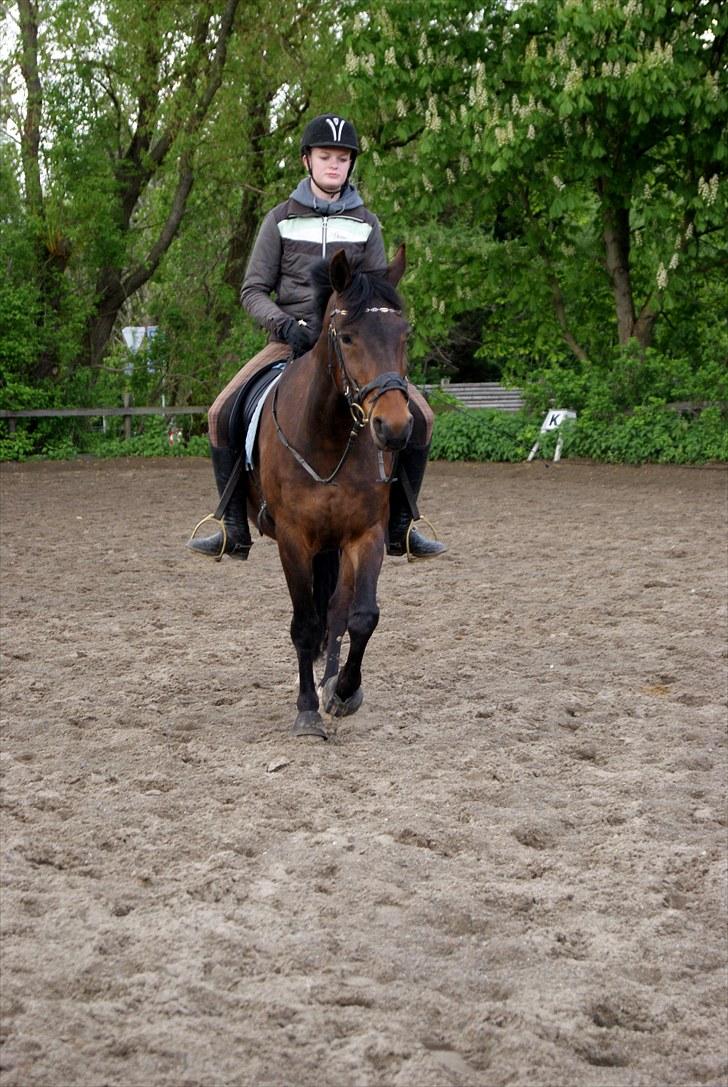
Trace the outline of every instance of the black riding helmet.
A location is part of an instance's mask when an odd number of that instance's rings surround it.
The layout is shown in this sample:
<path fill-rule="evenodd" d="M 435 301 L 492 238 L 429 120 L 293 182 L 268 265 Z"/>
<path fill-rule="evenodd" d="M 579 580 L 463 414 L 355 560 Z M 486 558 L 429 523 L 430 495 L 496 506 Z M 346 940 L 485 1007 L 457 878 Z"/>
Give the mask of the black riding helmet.
<path fill-rule="evenodd" d="M 316 117 L 307 124 L 303 132 L 301 140 L 301 153 L 308 161 L 311 149 L 317 147 L 339 147 L 351 151 L 351 163 L 347 176 L 348 180 L 354 167 L 359 150 L 359 142 L 355 128 L 350 122 L 334 114 L 328 113 Z"/>

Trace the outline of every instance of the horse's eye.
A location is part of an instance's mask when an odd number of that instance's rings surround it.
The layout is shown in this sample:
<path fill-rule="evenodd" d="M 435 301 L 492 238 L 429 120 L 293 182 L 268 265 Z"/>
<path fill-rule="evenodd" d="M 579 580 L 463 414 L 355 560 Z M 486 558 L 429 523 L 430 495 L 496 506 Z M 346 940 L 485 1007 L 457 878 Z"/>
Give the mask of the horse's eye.
<path fill-rule="evenodd" d="M 344 344 L 350 345 L 353 341 L 351 336 L 347 334 L 341 334 L 341 339 Z"/>

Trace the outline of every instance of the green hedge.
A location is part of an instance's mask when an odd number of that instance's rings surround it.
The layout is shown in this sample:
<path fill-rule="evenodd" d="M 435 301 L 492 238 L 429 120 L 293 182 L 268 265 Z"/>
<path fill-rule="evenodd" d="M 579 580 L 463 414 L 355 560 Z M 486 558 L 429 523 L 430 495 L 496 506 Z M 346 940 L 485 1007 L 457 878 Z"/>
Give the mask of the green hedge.
<path fill-rule="evenodd" d="M 68 460 L 80 455 L 89 455 L 101 458 L 127 457 L 190 456 L 209 456 L 208 438 L 198 435 L 177 434 L 174 442 L 170 442 L 170 423 L 162 417 L 150 416 L 136 422 L 136 432 L 126 441 L 122 436 L 122 421 L 119 417 L 108 419 L 106 434 L 90 429 L 87 420 L 67 419 L 45 419 L 38 421 L 18 421 L 15 435 L 0 435 L 0 461 L 37 459 Z"/>
<path fill-rule="evenodd" d="M 632 412 L 608 422 L 584 414 L 562 426 L 563 457 L 580 458 L 609 463 L 704 463 L 710 461 L 728 461 L 728 423 L 718 407 L 705 408 L 696 418 L 687 418 L 661 403 L 638 407 Z M 490 410 L 463 409 L 436 415 L 430 459 L 516 462 L 525 460 L 535 441 L 540 441 L 539 456 L 552 457 L 558 436 L 555 431 L 539 436 L 540 422 L 523 412 L 507 413 Z"/>

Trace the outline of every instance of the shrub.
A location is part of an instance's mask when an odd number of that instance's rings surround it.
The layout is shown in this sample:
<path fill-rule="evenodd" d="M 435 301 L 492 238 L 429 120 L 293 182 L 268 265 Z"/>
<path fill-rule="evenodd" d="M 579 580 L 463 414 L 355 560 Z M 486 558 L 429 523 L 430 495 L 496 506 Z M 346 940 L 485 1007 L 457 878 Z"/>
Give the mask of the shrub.
<path fill-rule="evenodd" d="M 574 421 L 562 427 L 563 457 L 575 457 L 610 463 L 704 463 L 711 460 L 728 461 L 728 425 L 719 407 L 705 409 L 696 419 L 686 418 L 660 403 L 639 406 L 632 412 L 608 421 L 587 410 Z M 540 422 L 524 412 L 502 413 L 495 410 L 464 410 L 436 416 L 430 455 L 432 459 L 490 461 L 524 461 L 535 441 L 540 443 L 540 457 L 552 457 L 558 437 L 556 430 L 540 435 Z"/>
<path fill-rule="evenodd" d="M 486 409 L 464 409 L 459 411 L 444 413 L 436 416 L 430 455 L 432 459 L 490 461 L 517 461 L 525 459 L 538 433 L 539 425 L 522 413 L 508 413 Z"/>

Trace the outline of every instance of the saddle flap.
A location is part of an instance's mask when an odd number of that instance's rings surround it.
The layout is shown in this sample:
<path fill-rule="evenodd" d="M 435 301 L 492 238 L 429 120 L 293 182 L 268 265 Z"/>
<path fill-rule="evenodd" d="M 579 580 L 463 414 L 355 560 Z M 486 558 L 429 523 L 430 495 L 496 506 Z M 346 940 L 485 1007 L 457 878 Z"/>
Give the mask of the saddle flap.
<path fill-rule="evenodd" d="M 239 450 L 249 445 L 248 438 L 253 428 L 252 439 L 254 444 L 255 433 L 262 403 L 267 392 L 281 374 L 288 360 L 284 359 L 270 364 L 261 371 L 253 375 L 239 390 L 231 411 L 228 425 L 232 448 Z M 248 457 L 249 466 L 252 456 Z"/>

